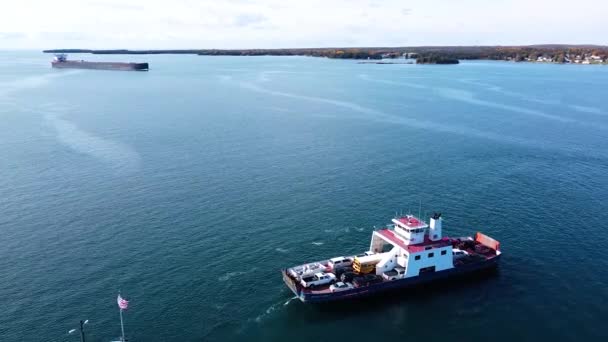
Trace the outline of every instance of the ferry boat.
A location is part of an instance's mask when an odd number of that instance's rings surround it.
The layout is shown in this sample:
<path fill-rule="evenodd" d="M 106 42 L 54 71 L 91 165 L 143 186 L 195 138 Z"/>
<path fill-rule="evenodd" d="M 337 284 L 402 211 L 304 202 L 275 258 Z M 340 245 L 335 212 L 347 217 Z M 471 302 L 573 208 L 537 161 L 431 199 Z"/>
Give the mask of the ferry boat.
<path fill-rule="evenodd" d="M 359 255 L 338 257 L 283 269 L 282 273 L 284 282 L 302 302 L 317 303 L 372 295 L 389 290 L 396 290 L 428 283 L 464 274 L 476 272 L 496 267 L 501 256 L 500 243 L 492 238 L 479 232 L 472 237 L 463 237 L 451 238 L 442 236 L 442 222 L 441 213 L 434 213 L 428 223 L 412 215 L 399 216 L 392 220 L 392 224 L 373 232 L 369 250 Z"/>
<path fill-rule="evenodd" d="M 66 54 L 56 54 L 51 64 L 52 68 L 67 68 L 86 69 L 107 70 L 130 71 L 148 71 L 149 67 L 148 63 L 135 63 L 113 62 L 96 62 L 80 60 L 68 60 Z"/>

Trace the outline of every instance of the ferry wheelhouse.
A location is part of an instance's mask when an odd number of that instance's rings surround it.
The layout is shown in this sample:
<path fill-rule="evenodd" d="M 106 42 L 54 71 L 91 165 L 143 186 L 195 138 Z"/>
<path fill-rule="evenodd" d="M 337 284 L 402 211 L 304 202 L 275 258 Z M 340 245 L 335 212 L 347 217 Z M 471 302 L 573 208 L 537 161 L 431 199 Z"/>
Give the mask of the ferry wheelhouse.
<path fill-rule="evenodd" d="M 302 302 L 322 302 L 370 295 L 387 290 L 403 288 L 422 284 L 458 275 L 496 267 L 501 255 L 499 242 L 488 236 L 478 232 L 472 237 L 451 238 L 442 236 L 442 219 L 440 213 L 435 213 L 430 219 L 428 223 L 412 215 L 401 216 L 392 220 L 392 224 L 382 229 L 373 232 L 369 249 L 360 255 L 334 258 L 292 267 L 282 270 L 284 282 Z"/>

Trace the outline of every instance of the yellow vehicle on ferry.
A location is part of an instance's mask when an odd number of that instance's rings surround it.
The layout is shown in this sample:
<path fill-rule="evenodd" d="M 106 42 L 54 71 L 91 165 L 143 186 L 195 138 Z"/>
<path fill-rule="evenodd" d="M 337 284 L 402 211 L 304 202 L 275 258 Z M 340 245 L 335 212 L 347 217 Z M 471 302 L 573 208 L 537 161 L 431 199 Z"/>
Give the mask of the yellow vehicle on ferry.
<path fill-rule="evenodd" d="M 356 256 L 353 263 L 353 271 L 360 274 L 365 274 L 372 273 L 375 269 L 376 265 L 382 260 L 384 254 L 371 254 L 373 255 Z"/>

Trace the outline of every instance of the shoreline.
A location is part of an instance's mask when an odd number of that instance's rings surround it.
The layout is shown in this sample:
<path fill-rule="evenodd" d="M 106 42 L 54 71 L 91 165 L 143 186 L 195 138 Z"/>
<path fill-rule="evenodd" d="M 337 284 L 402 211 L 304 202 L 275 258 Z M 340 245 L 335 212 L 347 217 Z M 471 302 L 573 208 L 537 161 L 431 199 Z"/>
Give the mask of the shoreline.
<path fill-rule="evenodd" d="M 590 45 L 530 45 L 528 46 L 444 46 L 422 47 L 371 47 L 349 48 L 306 48 L 284 49 L 152 49 L 142 50 L 120 49 L 50 49 L 41 51 L 45 53 L 84 53 L 100 55 L 143 55 L 166 54 L 180 54 L 204 56 L 295 56 L 324 57 L 332 59 L 350 59 L 379 64 L 410 64 L 406 62 L 388 62 L 403 60 L 418 60 L 422 64 L 458 64 L 454 61 L 477 60 L 488 60 L 539 63 L 595 65 L 608 65 L 608 46 Z"/>

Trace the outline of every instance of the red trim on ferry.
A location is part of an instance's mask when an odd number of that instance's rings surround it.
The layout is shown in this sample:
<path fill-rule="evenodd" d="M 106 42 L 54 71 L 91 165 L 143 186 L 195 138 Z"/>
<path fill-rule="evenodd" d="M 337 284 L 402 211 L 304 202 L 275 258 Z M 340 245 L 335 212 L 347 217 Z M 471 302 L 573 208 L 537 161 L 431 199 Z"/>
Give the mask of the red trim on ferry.
<path fill-rule="evenodd" d="M 442 238 L 443 239 L 437 241 L 433 241 L 429 239 L 425 236 L 424 242 L 418 244 L 412 245 L 407 245 L 391 230 L 387 229 L 382 230 L 376 231 L 390 242 L 402 248 L 407 250 L 411 253 L 414 253 L 427 250 L 427 247 L 432 247 L 428 249 L 444 247 L 451 245 L 451 239 L 446 237 Z"/>

